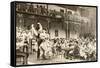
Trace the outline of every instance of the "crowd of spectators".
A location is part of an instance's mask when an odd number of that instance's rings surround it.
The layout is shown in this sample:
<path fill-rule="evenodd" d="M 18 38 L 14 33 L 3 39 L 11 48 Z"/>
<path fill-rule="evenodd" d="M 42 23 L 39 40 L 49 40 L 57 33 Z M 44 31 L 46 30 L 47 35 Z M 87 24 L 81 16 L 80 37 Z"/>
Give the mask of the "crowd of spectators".
<path fill-rule="evenodd" d="M 44 49 L 49 50 L 49 52 L 52 52 L 52 54 L 50 53 L 51 56 L 56 56 L 60 55 L 66 59 L 72 59 L 70 60 L 76 59 L 87 60 L 91 60 L 89 61 L 94 60 L 96 60 L 96 40 L 94 36 L 93 38 L 90 34 L 90 37 L 89 35 L 87 36 L 83 36 L 79 38 L 75 39 L 73 38 L 69 39 L 63 38 L 58 38 L 50 39 L 49 36 L 47 40 L 46 38 L 47 42 L 46 40 L 43 44 L 41 43 L 41 47 L 43 45 Z M 32 41 L 33 37 L 30 32 L 30 30 L 22 30 L 21 28 L 17 28 L 17 34 L 16 39 L 17 47 L 22 47 L 26 45 L 29 46 L 29 42 L 30 44 L 29 39 L 31 39 Z M 36 52 L 38 47 L 37 44 L 38 43 L 35 37 L 32 43 L 33 44 L 34 44 L 32 48 L 34 53 L 35 52 Z M 45 56 L 48 56 L 46 53 Z M 45 43 L 46 41 L 46 45 Z M 49 47 L 46 47 L 47 46 Z"/>
<path fill-rule="evenodd" d="M 35 4 L 28 3 L 22 4 L 24 3 L 18 3 L 16 9 L 16 11 L 23 12 L 36 14 L 46 16 L 56 17 L 56 15 L 60 15 L 63 16 L 64 14 L 64 10 L 59 11 L 59 12 L 54 9 L 50 10 L 52 9 L 48 10 L 46 3 L 45 5 Z"/>

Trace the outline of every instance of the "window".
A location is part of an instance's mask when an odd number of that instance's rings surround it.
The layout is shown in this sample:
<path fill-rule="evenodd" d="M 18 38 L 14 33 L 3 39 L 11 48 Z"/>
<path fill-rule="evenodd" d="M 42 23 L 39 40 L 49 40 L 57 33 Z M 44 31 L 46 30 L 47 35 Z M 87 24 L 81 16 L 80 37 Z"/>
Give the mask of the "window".
<path fill-rule="evenodd" d="M 58 30 L 55 30 L 55 37 L 58 37 Z"/>

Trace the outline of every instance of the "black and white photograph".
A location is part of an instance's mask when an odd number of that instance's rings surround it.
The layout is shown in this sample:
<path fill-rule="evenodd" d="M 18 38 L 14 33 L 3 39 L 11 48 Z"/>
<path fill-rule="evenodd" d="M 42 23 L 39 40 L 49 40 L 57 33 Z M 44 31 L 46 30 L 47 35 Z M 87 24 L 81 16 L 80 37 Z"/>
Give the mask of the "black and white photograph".
<path fill-rule="evenodd" d="M 86 6 L 76 5 L 58 4 L 41 3 L 27 2 L 19 2 L 15 4 L 16 14 L 16 21 L 15 19 L 16 29 L 16 65 L 30 65 L 43 64 L 62 63 L 83 62 L 97 61 L 97 21 L 97 7 L 95 6 Z"/>

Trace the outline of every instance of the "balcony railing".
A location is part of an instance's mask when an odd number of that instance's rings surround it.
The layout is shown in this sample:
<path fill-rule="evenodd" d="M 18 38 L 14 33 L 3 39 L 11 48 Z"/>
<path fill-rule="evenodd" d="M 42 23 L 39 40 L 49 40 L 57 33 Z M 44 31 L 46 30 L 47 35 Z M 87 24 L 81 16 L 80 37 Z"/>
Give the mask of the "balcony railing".
<path fill-rule="evenodd" d="M 80 15 L 69 14 L 65 15 L 67 14 L 61 11 L 57 11 L 54 9 L 55 10 L 48 9 L 48 5 L 44 6 L 45 5 L 38 5 L 34 7 L 34 5 L 30 4 L 17 4 L 16 11 L 18 13 L 28 14 L 32 15 L 33 14 L 34 15 L 41 16 L 54 18 L 63 19 L 69 21 L 80 23 L 83 22 L 87 23 L 85 22 L 89 22 L 89 19 L 88 18 L 79 16 Z"/>
<path fill-rule="evenodd" d="M 89 19 L 90 18 L 80 16 L 78 15 L 67 15 L 67 16 L 66 20 L 69 21 L 80 23 L 85 23 L 90 22 Z"/>
<path fill-rule="evenodd" d="M 41 5 L 36 7 L 32 6 L 34 5 L 21 4 L 17 4 L 16 11 L 19 13 L 32 14 L 42 16 L 46 16 L 56 18 L 63 18 L 64 14 L 64 13 L 56 11 L 57 10 L 47 10 L 49 9 Z"/>

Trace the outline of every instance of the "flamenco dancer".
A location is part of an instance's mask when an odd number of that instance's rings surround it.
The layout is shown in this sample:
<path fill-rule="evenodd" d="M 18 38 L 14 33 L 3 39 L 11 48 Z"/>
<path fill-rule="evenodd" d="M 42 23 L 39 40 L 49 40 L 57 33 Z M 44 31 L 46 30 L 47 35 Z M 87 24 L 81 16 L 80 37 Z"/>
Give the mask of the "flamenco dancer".
<path fill-rule="evenodd" d="M 37 59 L 40 59 L 40 48 L 39 47 L 43 41 L 44 37 L 45 36 L 43 32 L 44 32 L 42 25 L 38 22 L 36 26 L 36 30 L 33 23 L 32 26 L 32 34 L 35 34 L 37 41 L 37 48 L 38 46 L 37 55 Z"/>

